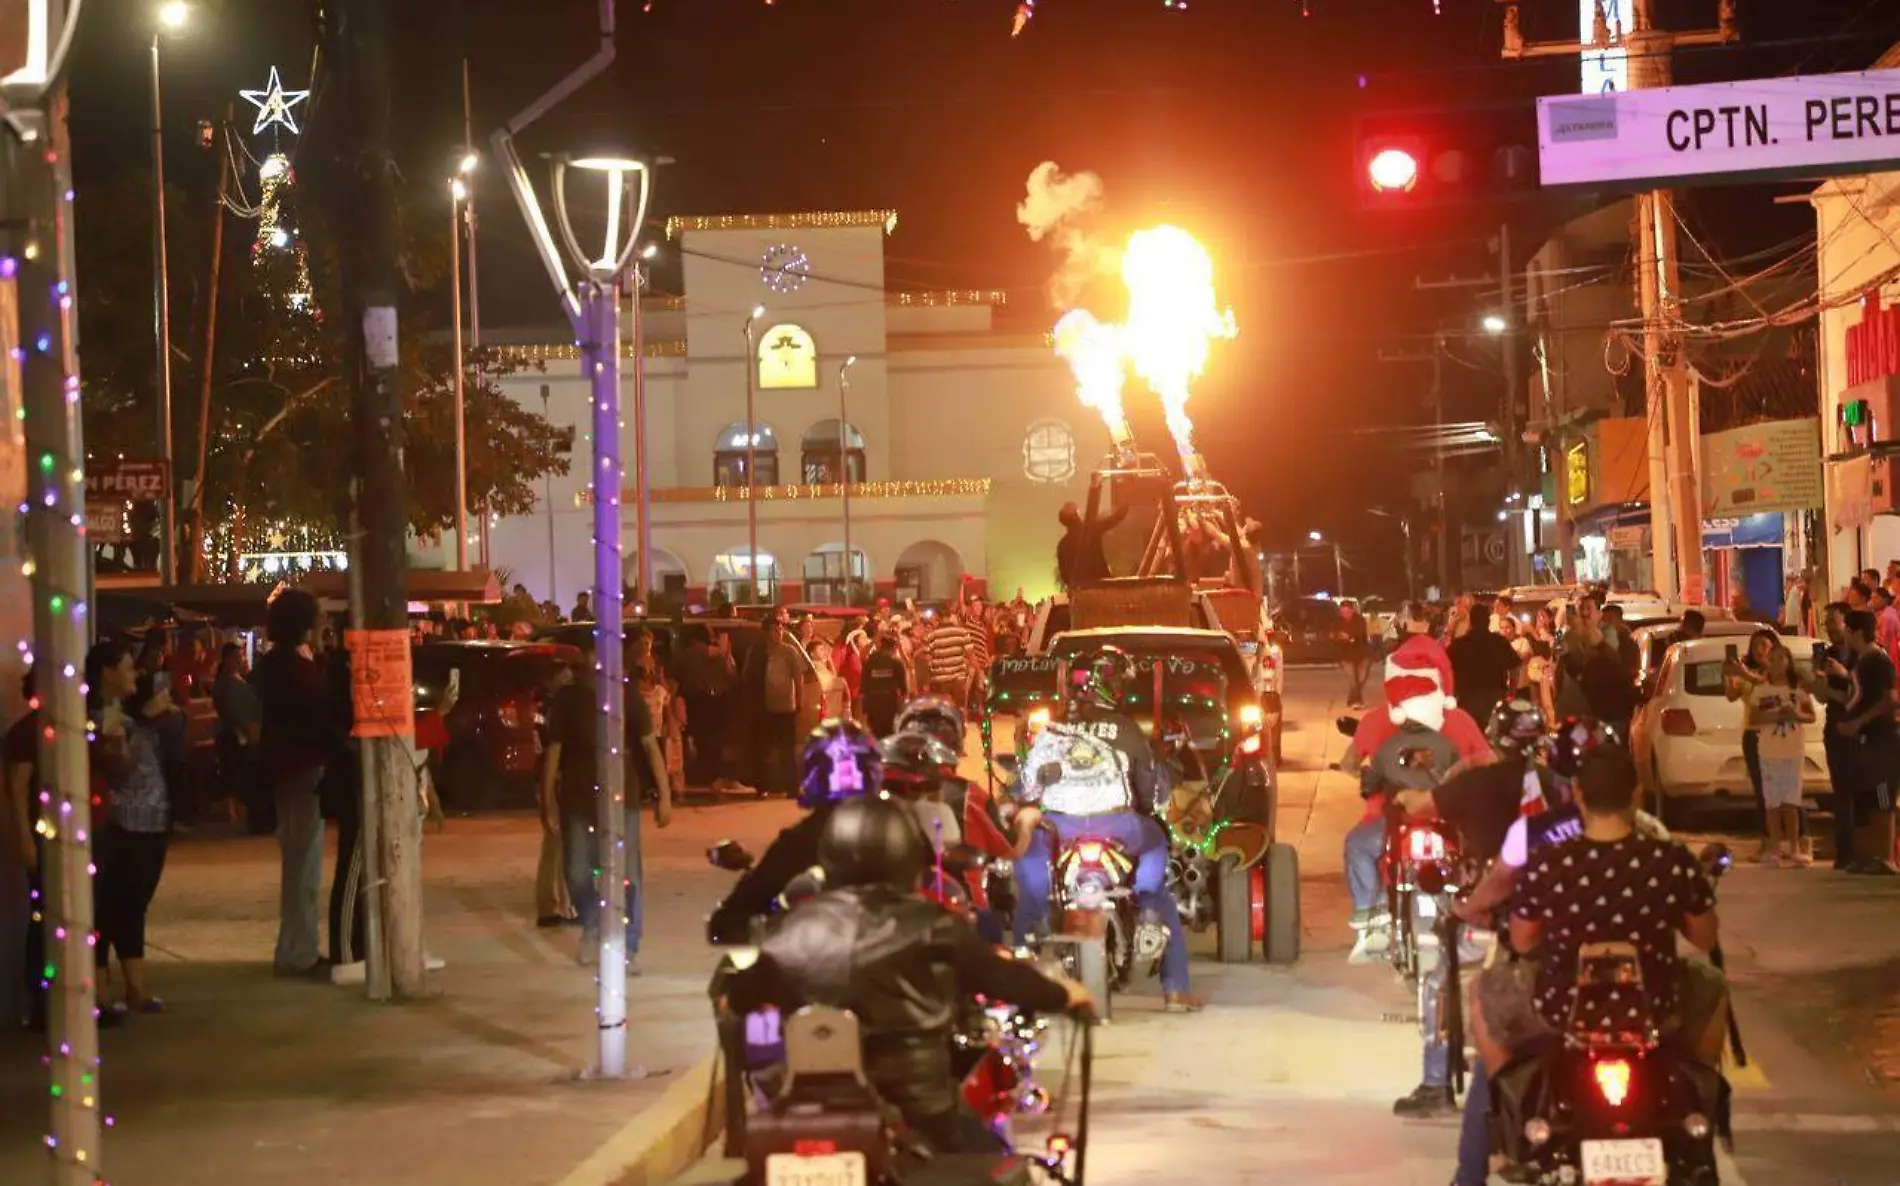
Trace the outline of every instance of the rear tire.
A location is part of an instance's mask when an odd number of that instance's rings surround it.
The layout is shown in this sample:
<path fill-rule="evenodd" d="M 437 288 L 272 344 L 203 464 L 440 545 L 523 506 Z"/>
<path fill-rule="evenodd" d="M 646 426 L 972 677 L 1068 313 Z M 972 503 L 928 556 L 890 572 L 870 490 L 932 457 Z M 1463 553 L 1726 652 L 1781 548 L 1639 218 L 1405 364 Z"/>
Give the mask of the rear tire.
<path fill-rule="evenodd" d="M 1223 963 L 1249 963 L 1252 949 L 1251 912 L 1252 899 L 1250 871 L 1240 867 L 1237 857 L 1229 856 L 1221 859 L 1216 876 L 1216 915 L 1218 958 Z"/>
<path fill-rule="evenodd" d="M 1269 964 L 1292 964 L 1299 959 L 1301 940 L 1300 885 L 1297 850 L 1291 844 L 1277 843 L 1270 846 L 1266 859 L 1267 916 L 1266 921 L 1265 955 Z"/>
<path fill-rule="evenodd" d="M 1652 757 L 1652 777 L 1656 798 L 1657 815 L 1665 827 L 1673 832 L 1684 829 L 1688 821 L 1689 809 L 1685 800 L 1670 798 L 1662 779 L 1659 764 Z"/>

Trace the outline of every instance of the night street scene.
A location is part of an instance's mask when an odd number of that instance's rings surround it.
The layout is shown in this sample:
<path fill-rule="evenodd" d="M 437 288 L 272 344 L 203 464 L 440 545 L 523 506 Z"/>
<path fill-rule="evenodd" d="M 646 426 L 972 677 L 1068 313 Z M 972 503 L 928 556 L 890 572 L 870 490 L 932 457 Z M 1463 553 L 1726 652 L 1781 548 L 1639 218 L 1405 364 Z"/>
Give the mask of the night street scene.
<path fill-rule="evenodd" d="M 1030 1186 L 1897 1186 L 1900 1167 L 1900 3 L 1851 0 L 0 0 L 0 506 L 0 831 L 0 1186 Z"/>

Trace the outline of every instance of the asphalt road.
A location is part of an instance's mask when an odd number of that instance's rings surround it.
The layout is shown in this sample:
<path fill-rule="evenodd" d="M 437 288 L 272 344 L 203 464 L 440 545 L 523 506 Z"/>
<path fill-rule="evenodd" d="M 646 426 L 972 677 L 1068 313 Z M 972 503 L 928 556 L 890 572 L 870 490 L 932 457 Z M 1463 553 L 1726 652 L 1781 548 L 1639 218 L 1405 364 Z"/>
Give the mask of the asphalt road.
<path fill-rule="evenodd" d="M 1409 1010 L 1409 997 L 1387 967 L 1348 965 L 1340 838 L 1358 813 L 1353 785 L 1325 769 L 1344 745 L 1330 724 L 1342 707 L 1343 680 L 1330 671 L 1301 670 L 1290 676 L 1281 835 L 1301 845 L 1306 943 L 1302 960 L 1291 969 L 1195 962 L 1196 985 L 1213 1003 L 1199 1016 L 1164 1015 L 1140 997 L 1122 1004 L 1099 1040 L 1088 1180 L 1096 1184 L 1273 1183 L 1441 1186 L 1450 1179 L 1456 1140 L 1455 1123 L 1404 1123 L 1391 1116 L 1390 1104 L 1420 1078 L 1416 1025 L 1388 1020 Z M 1829 871 L 1737 868 L 1723 884 L 1721 913 L 1751 1066 L 1735 1072 L 1737 1149 L 1723 1164 L 1724 1183 L 1879 1186 L 1900 1182 L 1900 928 L 1900 888 L 1884 880 L 1851 878 Z"/>

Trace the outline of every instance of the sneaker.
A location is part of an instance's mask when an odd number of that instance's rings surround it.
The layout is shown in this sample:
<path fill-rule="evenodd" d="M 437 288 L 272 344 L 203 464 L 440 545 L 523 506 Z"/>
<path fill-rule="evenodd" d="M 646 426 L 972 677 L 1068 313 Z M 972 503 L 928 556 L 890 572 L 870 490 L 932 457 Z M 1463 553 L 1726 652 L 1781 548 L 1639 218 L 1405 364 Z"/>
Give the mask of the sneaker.
<path fill-rule="evenodd" d="M 1361 932 L 1348 956 L 1348 964 L 1359 965 L 1377 963 L 1383 960 L 1383 946 L 1375 946 L 1371 941 L 1371 933 Z"/>
<path fill-rule="evenodd" d="M 1405 1119 L 1442 1119 L 1459 1116 L 1459 1111 L 1450 1087 L 1420 1084 L 1412 1093 L 1397 1100 L 1393 1106 L 1393 1115 Z"/>
<path fill-rule="evenodd" d="M 1350 916 L 1349 925 L 1355 931 L 1363 932 L 1371 928 L 1373 924 L 1374 911 L 1368 907 L 1364 909 L 1355 909 Z"/>
<path fill-rule="evenodd" d="M 1756 855 L 1753 859 L 1753 863 L 1768 868 L 1779 868 L 1782 862 L 1781 856 L 1777 852 L 1764 850 Z"/>
<path fill-rule="evenodd" d="M 1197 1013 L 1205 1009 L 1205 1002 L 1200 998 L 1186 992 L 1164 993 L 1163 1011 L 1167 1013 Z"/>

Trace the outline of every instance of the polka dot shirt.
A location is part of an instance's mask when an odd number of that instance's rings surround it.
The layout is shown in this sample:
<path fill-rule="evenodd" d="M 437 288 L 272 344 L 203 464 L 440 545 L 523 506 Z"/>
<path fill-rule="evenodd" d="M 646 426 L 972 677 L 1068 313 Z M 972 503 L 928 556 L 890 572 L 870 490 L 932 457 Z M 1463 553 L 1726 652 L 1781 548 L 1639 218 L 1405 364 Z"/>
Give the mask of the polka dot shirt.
<path fill-rule="evenodd" d="M 1672 1015 L 1675 1003 L 1676 935 L 1684 918 L 1707 913 L 1714 907 L 1714 888 L 1692 854 L 1678 843 L 1633 836 L 1610 843 L 1581 838 L 1534 853 L 1519 880 L 1512 910 L 1516 917 L 1544 924 L 1535 1003 L 1546 1022 L 1561 1033 L 1570 1029 L 1580 947 L 1591 943 L 1628 942 L 1638 949 L 1651 1018 L 1660 1025 Z M 1632 1026 L 1642 1015 L 1642 1003 L 1631 990 L 1614 989 L 1589 993 L 1576 1023 L 1589 1029 L 1614 1031 Z"/>

